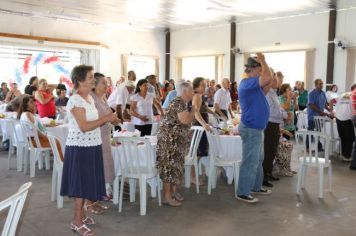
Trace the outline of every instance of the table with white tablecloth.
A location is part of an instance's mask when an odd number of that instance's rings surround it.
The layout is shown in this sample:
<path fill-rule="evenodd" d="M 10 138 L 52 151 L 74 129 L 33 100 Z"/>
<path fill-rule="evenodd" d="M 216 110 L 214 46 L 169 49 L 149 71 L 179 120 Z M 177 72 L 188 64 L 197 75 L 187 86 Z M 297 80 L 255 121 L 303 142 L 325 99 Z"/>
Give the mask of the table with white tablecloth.
<path fill-rule="evenodd" d="M 46 127 L 46 129 L 47 131 L 53 134 L 61 139 L 64 144 L 68 135 L 68 124 L 62 124 L 60 125 L 59 125 L 51 127 L 52 126 Z"/>
<path fill-rule="evenodd" d="M 124 129 L 128 131 L 133 132 L 135 131 L 135 125 L 131 122 L 123 122 L 122 127 Z M 155 121 L 152 125 L 151 135 L 156 135 L 158 131 L 159 125 L 160 124 L 156 122 Z"/>

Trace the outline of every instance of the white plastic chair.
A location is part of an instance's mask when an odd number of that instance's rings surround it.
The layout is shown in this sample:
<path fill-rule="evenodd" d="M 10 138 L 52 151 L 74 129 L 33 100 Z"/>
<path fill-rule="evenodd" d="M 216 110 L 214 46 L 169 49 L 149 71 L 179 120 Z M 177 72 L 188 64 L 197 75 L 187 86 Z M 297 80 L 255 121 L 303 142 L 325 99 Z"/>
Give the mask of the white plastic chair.
<path fill-rule="evenodd" d="M 16 120 L 12 119 L 3 119 L 1 124 L 5 126 L 6 134 L 9 139 L 9 143 L 8 164 L 8 168 L 10 171 L 11 164 L 11 160 L 12 156 L 15 152 L 15 148 L 16 148 L 17 166 L 17 170 L 21 172 L 22 162 L 22 157 L 24 145 L 24 141 L 19 136 L 17 131 L 15 128 L 18 123 Z"/>
<path fill-rule="evenodd" d="M 299 168 L 298 175 L 297 190 L 296 192 L 299 196 L 300 190 L 305 188 L 305 183 L 307 168 L 317 168 L 319 173 L 319 198 L 323 198 L 324 169 L 328 167 L 329 185 L 329 191 L 332 192 L 332 164 L 330 159 L 329 161 L 329 145 L 325 145 L 325 151 L 323 157 L 319 157 L 318 146 L 318 142 L 323 142 L 328 143 L 329 137 L 317 131 L 298 131 L 298 136 L 303 138 L 296 139 L 297 145 L 302 149 L 303 155 L 299 159 Z M 309 145 L 309 149 L 305 146 L 307 141 Z"/>
<path fill-rule="evenodd" d="M 314 117 L 315 125 L 315 130 L 322 133 L 323 134 L 330 137 L 328 140 L 330 141 L 324 144 L 324 146 L 329 145 L 331 145 L 331 153 L 333 153 L 333 150 L 334 144 L 338 144 L 338 153 L 340 157 L 340 159 L 342 159 L 341 152 L 341 143 L 340 138 L 335 138 L 334 132 L 333 121 L 333 120 L 328 117 L 322 116 L 316 116 Z M 330 125 L 330 130 L 327 130 L 326 122 L 327 124 L 327 121 Z"/>
<path fill-rule="evenodd" d="M 28 192 L 32 184 L 32 182 L 28 182 L 21 186 L 17 192 L 13 195 L 1 202 L 0 203 L 0 211 L 9 207 L 10 207 L 2 232 L 1 236 L 15 236 L 17 227 L 22 211 Z"/>
<path fill-rule="evenodd" d="M 203 132 L 205 131 L 203 127 L 199 126 L 193 126 L 192 125 L 191 130 L 193 132 L 192 137 L 190 144 L 190 148 L 188 154 L 185 158 L 185 165 L 184 163 L 185 169 L 185 187 L 190 189 L 191 181 L 190 177 L 191 173 L 191 168 L 194 167 L 195 173 L 196 188 L 196 192 L 199 193 L 199 174 L 198 161 L 197 152 L 198 148 Z"/>
<path fill-rule="evenodd" d="M 24 169 L 25 173 L 27 172 L 28 162 L 28 158 L 29 156 L 30 164 L 30 176 L 31 178 L 35 177 L 35 167 L 37 160 L 38 162 L 38 166 L 40 170 L 42 169 L 43 165 L 42 155 L 44 152 L 45 156 L 45 165 L 47 170 L 51 169 L 50 168 L 50 159 L 49 161 L 51 148 L 49 147 L 42 147 L 38 136 L 38 131 L 35 126 L 31 123 L 26 121 L 20 121 L 22 129 L 22 133 L 23 132 L 25 137 L 26 147 L 28 147 L 29 154 L 28 156 L 26 152 L 24 163 Z M 35 147 L 32 142 L 32 138 L 34 138 L 36 145 Z"/>
<path fill-rule="evenodd" d="M 53 134 L 49 132 L 48 131 L 47 135 L 50 145 L 51 146 L 54 158 L 53 170 L 52 175 L 52 184 L 51 201 L 53 201 L 57 200 L 57 208 L 63 208 L 63 196 L 60 195 L 60 191 L 62 179 L 63 166 L 63 162 L 61 159 L 58 148 L 56 143 L 56 139 L 58 141 L 61 147 L 63 155 L 64 155 L 64 143 L 60 138 Z"/>
<path fill-rule="evenodd" d="M 240 164 L 241 166 L 242 153 L 236 153 L 233 159 L 229 158 L 224 155 L 224 151 L 222 148 L 221 142 L 219 134 L 207 133 L 207 136 L 209 144 L 209 150 L 210 160 L 209 164 L 208 185 L 208 194 L 211 195 L 211 189 L 216 187 L 216 181 L 217 177 L 216 173 L 217 171 L 217 167 L 232 167 L 234 171 L 234 181 L 235 193 L 235 197 L 237 197 L 238 182 L 239 178 Z M 238 144 L 235 145 L 242 145 L 242 143 Z"/>
<path fill-rule="evenodd" d="M 300 131 L 307 130 L 308 128 L 308 123 L 307 112 L 305 111 L 296 111 L 297 121 L 297 130 Z"/>
<path fill-rule="evenodd" d="M 116 137 L 117 141 L 122 145 L 123 156 L 120 158 L 121 164 L 121 169 L 122 173 L 120 179 L 121 183 L 125 183 L 125 179 L 139 180 L 140 198 L 140 215 L 146 215 L 146 204 L 147 180 L 152 179 L 156 179 L 157 183 L 158 202 L 161 207 L 161 195 L 160 180 L 159 173 L 155 166 L 155 161 L 152 156 L 152 147 L 150 143 L 147 139 L 143 138 L 123 137 Z M 124 184 L 120 184 L 119 212 L 122 212 L 123 192 Z M 144 152 L 147 156 L 144 158 L 140 158 L 138 145 L 144 145 L 139 148 L 144 148 Z"/>

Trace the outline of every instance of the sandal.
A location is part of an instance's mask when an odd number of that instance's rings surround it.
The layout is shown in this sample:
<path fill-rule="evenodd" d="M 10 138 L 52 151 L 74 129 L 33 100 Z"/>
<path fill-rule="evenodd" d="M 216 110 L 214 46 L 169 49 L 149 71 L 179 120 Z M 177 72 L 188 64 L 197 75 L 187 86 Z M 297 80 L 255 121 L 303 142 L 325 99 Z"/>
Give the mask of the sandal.
<path fill-rule="evenodd" d="M 180 193 L 176 192 L 172 194 L 172 198 L 180 202 L 184 201 L 185 198 L 180 194 Z"/>
<path fill-rule="evenodd" d="M 95 206 L 95 202 L 90 204 L 86 203 L 84 205 L 84 210 L 91 213 L 92 214 L 99 215 L 103 214 L 104 211 L 100 208 L 98 208 Z"/>
<path fill-rule="evenodd" d="M 77 233 L 84 236 L 90 236 L 95 235 L 95 232 L 89 228 L 84 224 L 79 227 L 73 223 L 71 223 L 70 228 L 73 232 L 73 233 Z"/>
<path fill-rule="evenodd" d="M 111 207 L 110 206 L 102 203 L 98 201 L 94 203 L 95 205 L 96 206 L 102 209 L 103 210 L 107 210 Z"/>
<path fill-rule="evenodd" d="M 92 217 L 88 216 L 86 216 L 85 219 L 82 220 L 82 222 L 86 225 L 95 225 L 96 223 Z"/>
<path fill-rule="evenodd" d="M 182 203 L 175 200 L 176 199 L 170 198 L 170 200 L 166 201 L 162 201 L 162 204 L 167 206 L 176 207 L 182 206 Z"/>

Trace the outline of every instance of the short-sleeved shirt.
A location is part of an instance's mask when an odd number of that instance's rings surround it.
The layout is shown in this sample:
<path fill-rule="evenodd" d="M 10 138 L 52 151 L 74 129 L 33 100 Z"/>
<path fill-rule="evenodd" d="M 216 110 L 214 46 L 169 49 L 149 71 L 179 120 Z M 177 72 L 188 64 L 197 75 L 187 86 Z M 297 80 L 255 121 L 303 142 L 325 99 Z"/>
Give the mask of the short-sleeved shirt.
<path fill-rule="evenodd" d="M 86 121 L 93 121 L 98 119 L 99 117 L 98 111 L 95 105 L 93 98 L 88 94 L 88 100 L 86 100 L 79 95 L 76 94 L 70 97 L 66 107 L 69 127 L 68 134 L 66 142 L 66 146 L 77 146 L 81 147 L 86 146 L 86 147 L 91 146 L 97 146 L 102 144 L 100 129 L 99 127 L 93 130 L 85 132 L 81 131 L 77 122 L 71 111 L 75 107 L 82 108 L 86 109 L 85 110 Z"/>
<path fill-rule="evenodd" d="M 343 94 L 337 98 L 336 104 L 336 108 L 335 115 L 338 120 L 344 121 L 352 119 L 352 115 L 353 111 L 352 102 L 350 96 L 352 94 L 348 93 L 345 93 Z"/>
<path fill-rule="evenodd" d="M 132 116 L 132 122 L 136 125 L 141 125 L 152 124 L 153 118 L 153 103 L 154 95 L 149 93 L 146 94 L 145 98 L 143 97 L 137 93 L 138 94 L 133 95 L 131 99 L 132 102 L 137 102 L 136 108 L 136 112 L 139 114 L 143 116 L 146 116 L 149 120 L 146 122 L 145 122 L 140 119 L 136 117 Z"/>
<path fill-rule="evenodd" d="M 267 100 L 259 83 L 259 77 L 250 77 L 252 78 L 242 79 L 238 90 L 240 106 L 241 108 L 241 122 L 249 128 L 257 129 L 262 130 L 260 129 L 265 129 L 268 122 L 269 116 L 269 106 Z"/>
<path fill-rule="evenodd" d="M 214 98 L 214 103 L 219 105 L 220 109 L 224 110 L 228 110 L 229 107 L 232 101 L 231 98 L 230 91 L 224 88 L 221 88 L 215 93 Z"/>
<path fill-rule="evenodd" d="M 307 107 L 308 120 L 310 121 L 314 120 L 314 116 L 319 116 L 320 114 L 314 111 L 310 108 L 310 105 L 313 104 L 317 106 L 320 111 L 323 111 L 327 103 L 325 92 L 321 90 L 314 89 L 309 93 L 308 98 L 308 109 Z"/>
<path fill-rule="evenodd" d="M 129 104 L 130 95 L 126 87 L 127 86 L 118 86 L 109 97 L 107 101 L 108 105 L 115 110 L 117 105 L 122 105 L 122 107 L 126 107 L 127 104 Z"/>
<path fill-rule="evenodd" d="M 285 111 L 288 112 L 291 114 L 292 118 L 290 121 L 286 122 L 284 122 L 284 129 L 289 131 L 293 131 L 295 130 L 294 119 L 294 110 L 295 105 L 293 100 L 291 100 L 289 105 L 290 105 L 288 110 Z M 280 94 L 279 99 L 280 104 L 282 104 L 286 103 L 287 100 L 285 96 L 281 95 Z"/>
<path fill-rule="evenodd" d="M 303 106 L 307 106 L 308 100 L 308 92 L 307 90 L 303 90 L 303 92 L 299 94 L 298 99 L 298 105 Z"/>

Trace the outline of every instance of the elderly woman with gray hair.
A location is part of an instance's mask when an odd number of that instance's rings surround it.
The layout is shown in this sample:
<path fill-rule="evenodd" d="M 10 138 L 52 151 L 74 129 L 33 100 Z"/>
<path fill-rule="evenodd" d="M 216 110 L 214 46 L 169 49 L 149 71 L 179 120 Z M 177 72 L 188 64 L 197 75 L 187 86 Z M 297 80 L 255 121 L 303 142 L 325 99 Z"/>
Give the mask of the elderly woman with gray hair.
<path fill-rule="evenodd" d="M 177 85 L 177 97 L 173 100 L 172 100 L 162 121 L 158 135 L 157 156 L 157 167 L 160 172 L 161 178 L 164 184 L 164 189 L 163 187 L 164 195 L 163 204 L 174 207 L 181 206 L 184 199 L 182 195 L 177 192 L 177 186 L 183 174 L 184 159 L 189 147 L 189 131 L 194 118 L 196 109 L 194 106 L 188 108 L 188 103 L 193 99 L 194 93 L 191 84 L 187 82 L 182 82 Z"/>

